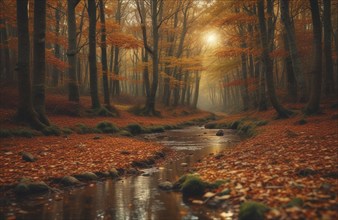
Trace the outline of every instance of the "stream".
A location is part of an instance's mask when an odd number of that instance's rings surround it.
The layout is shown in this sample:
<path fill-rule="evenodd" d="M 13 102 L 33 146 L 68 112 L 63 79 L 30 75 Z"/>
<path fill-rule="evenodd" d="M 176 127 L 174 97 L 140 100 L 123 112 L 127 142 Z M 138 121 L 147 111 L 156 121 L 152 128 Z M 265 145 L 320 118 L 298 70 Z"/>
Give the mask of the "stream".
<path fill-rule="evenodd" d="M 190 169 L 190 166 L 202 158 L 210 154 L 216 154 L 221 151 L 232 146 L 240 140 L 239 136 L 232 130 L 225 130 L 224 136 L 215 136 L 217 130 L 194 126 L 183 129 L 166 131 L 162 133 L 150 134 L 142 135 L 142 138 L 160 143 L 174 150 L 179 151 L 184 155 L 175 161 L 169 161 L 162 167 L 155 167 L 143 170 L 147 175 L 124 177 L 120 180 L 107 180 L 88 185 L 87 186 L 66 191 L 60 196 L 52 194 L 41 197 L 34 197 L 17 202 L 14 206 L 19 207 L 20 212 L 8 210 L 6 216 L 10 219 L 49 219 L 53 220 L 64 219 L 89 219 L 146 220 L 207 219 L 215 219 L 219 218 L 219 213 L 215 210 L 200 206 L 196 207 L 185 204 L 180 193 L 160 190 L 157 185 L 161 182 L 167 180 L 173 182 Z M 185 162 L 187 166 L 181 166 Z"/>

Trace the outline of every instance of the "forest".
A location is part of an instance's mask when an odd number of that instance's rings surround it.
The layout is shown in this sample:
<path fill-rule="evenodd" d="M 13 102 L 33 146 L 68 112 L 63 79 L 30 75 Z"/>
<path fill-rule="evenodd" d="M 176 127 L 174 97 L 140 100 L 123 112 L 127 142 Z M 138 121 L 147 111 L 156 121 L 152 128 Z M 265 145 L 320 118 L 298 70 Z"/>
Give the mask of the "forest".
<path fill-rule="evenodd" d="M 0 219 L 270 219 L 338 219 L 337 193 L 338 124 L 338 2 L 333 0 L 8 0 L 0 0 Z"/>

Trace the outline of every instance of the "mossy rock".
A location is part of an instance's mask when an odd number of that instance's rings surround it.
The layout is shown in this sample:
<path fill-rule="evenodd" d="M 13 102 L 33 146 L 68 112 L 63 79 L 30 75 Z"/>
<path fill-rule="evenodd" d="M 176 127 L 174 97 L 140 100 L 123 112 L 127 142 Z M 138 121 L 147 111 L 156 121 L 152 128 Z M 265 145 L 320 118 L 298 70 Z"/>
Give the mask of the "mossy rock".
<path fill-rule="evenodd" d="M 287 203 L 286 207 L 296 207 L 294 206 L 298 207 L 302 207 L 304 203 L 302 199 L 298 198 L 294 198 L 289 202 Z"/>
<path fill-rule="evenodd" d="M 19 183 L 19 184 L 15 186 L 14 191 L 17 194 L 21 195 L 28 194 L 29 192 L 29 190 L 28 183 L 26 183 L 22 182 L 24 183 Z"/>
<path fill-rule="evenodd" d="M 135 135 L 140 134 L 144 132 L 144 128 L 138 124 L 136 123 L 131 123 L 133 124 L 129 124 L 126 126 L 126 130 L 130 132 L 131 134 Z"/>
<path fill-rule="evenodd" d="M 76 178 L 86 181 L 97 180 L 98 178 L 99 177 L 95 174 L 91 172 L 85 172 L 85 173 L 74 175 Z"/>
<path fill-rule="evenodd" d="M 50 189 L 50 188 L 46 183 L 42 182 L 32 182 L 29 180 L 24 180 L 26 181 L 22 181 L 14 188 L 14 192 L 19 195 L 25 195 L 33 193 L 44 193 L 49 191 Z"/>
<path fill-rule="evenodd" d="M 81 183 L 78 179 L 72 176 L 66 176 L 61 179 L 61 183 L 65 186 L 70 186 L 77 185 Z"/>
<path fill-rule="evenodd" d="M 191 197 L 200 196 L 204 194 L 206 187 L 206 183 L 201 180 L 199 176 L 195 175 L 187 175 L 181 187 L 181 191 L 184 197 Z"/>
<path fill-rule="evenodd" d="M 41 181 L 42 182 L 33 182 L 28 184 L 29 191 L 32 193 L 44 193 L 49 191 L 50 189 L 50 188 L 46 183 Z"/>
<path fill-rule="evenodd" d="M 261 203 L 252 201 L 248 201 L 241 204 L 239 214 L 239 220 L 264 220 L 264 213 L 268 211 L 269 209 L 270 208 Z"/>
<path fill-rule="evenodd" d="M 84 134 L 93 133 L 93 129 L 84 124 L 80 123 L 78 124 L 76 124 L 74 129 L 77 133 L 82 134 Z"/>
<path fill-rule="evenodd" d="M 112 178 L 116 178 L 119 177 L 119 173 L 117 169 L 113 168 L 112 167 L 109 171 L 109 173 Z"/>
<path fill-rule="evenodd" d="M 119 131 L 119 128 L 115 125 L 109 122 L 104 121 L 102 122 L 101 122 L 96 125 L 96 129 L 100 130 L 103 133 L 115 133 Z"/>

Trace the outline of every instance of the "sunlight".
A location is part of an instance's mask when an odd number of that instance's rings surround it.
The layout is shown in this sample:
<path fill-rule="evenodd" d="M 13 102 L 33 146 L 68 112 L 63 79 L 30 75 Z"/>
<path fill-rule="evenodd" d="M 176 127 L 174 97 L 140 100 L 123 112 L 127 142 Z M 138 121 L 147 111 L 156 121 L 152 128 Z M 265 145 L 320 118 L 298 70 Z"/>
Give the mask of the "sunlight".
<path fill-rule="evenodd" d="M 214 32 L 207 32 L 205 35 L 205 41 L 210 45 L 215 45 L 217 44 L 219 40 L 218 38 L 218 34 Z"/>

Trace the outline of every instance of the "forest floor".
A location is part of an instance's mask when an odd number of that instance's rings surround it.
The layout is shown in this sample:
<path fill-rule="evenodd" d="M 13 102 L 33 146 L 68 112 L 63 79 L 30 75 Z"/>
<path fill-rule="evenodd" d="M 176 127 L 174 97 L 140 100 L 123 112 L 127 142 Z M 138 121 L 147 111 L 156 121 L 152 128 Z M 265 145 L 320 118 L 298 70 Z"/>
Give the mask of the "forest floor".
<path fill-rule="evenodd" d="M 132 162 L 153 159 L 160 152 L 165 152 L 168 157 L 173 157 L 175 153 L 166 149 L 161 145 L 147 141 L 131 137 L 125 137 L 118 134 L 110 134 L 90 132 L 83 134 L 79 134 L 74 131 L 70 134 L 62 134 L 58 136 L 46 136 L 39 134 L 31 136 L 32 130 L 26 125 L 17 123 L 13 120 L 15 113 L 17 102 L 17 95 L 15 89 L 1 89 L 0 110 L 0 131 L 22 131 L 17 135 L 12 135 L 9 137 L 1 137 L 0 152 L 0 186 L 7 186 L 15 184 L 23 177 L 30 178 L 35 181 L 46 181 L 48 184 L 52 178 L 60 178 L 64 176 L 84 173 L 87 172 L 103 172 L 115 168 L 130 169 Z M 175 126 L 179 124 L 192 122 L 194 120 L 202 120 L 211 115 L 207 112 L 181 107 L 176 109 L 171 108 L 157 107 L 161 113 L 161 117 L 153 117 L 137 116 L 127 111 L 132 105 L 125 102 L 119 103 L 115 105 L 119 112 L 119 117 L 106 117 L 98 116 L 94 117 L 84 116 L 71 116 L 74 112 L 74 108 L 78 108 L 78 105 L 67 101 L 67 97 L 63 95 L 47 94 L 46 101 L 47 114 L 52 124 L 64 129 L 74 129 L 80 124 L 84 128 L 88 130 L 94 129 L 99 122 L 109 122 L 121 129 L 130 124 L 137 124 L 144 128 L 160 126 Z M 21 152 L 27 152 L 33 155 L 37 161 L 34 162 L 27 162 L 22 159 Z M 81 106 L 88 109 L 90 108 L 90 97 L 81 97 Z M 164 160 L 157 157 L 159 163 Z M 21 137 L 22 135 L 31 137 Z"/>
<path fill-rule="evenodd" d="M 230 206 L 234 208 L 231 212 L 238 214 L 240 202 L 249 200 L 263 203 L 272 209 L 265 214 L 268 219 L 338 219 L 338 200 L 337 196 L 338 188 L 338 116 L 338 110 L 331 107 L 333 103 L 327 103 L 321 106 L 323 112 L 319 115 L 305 117 L 299 114 L 289 119 L 273 119 L 275 112 L 271 110 L 264 112 L 252 112 L 230 116 L 216 122 L 220 124 L 245 118 L 252 118 L 268 121 L 268 125 L 257 127 L 257 135 L 245 140 L 222 154 L 209 156 L 196 165 L 196 172 L 200 174 L 203 180 L 210 182 L 220 179 L 228 179 L 228 183 L 222 185 L 218 192 L 228 189 L 232 190 L 228 198 Z M 226 216 L 233 215 L 230 213 L 222 213 Z M 288 107 L 302 108 L 294 105 Z"/>

